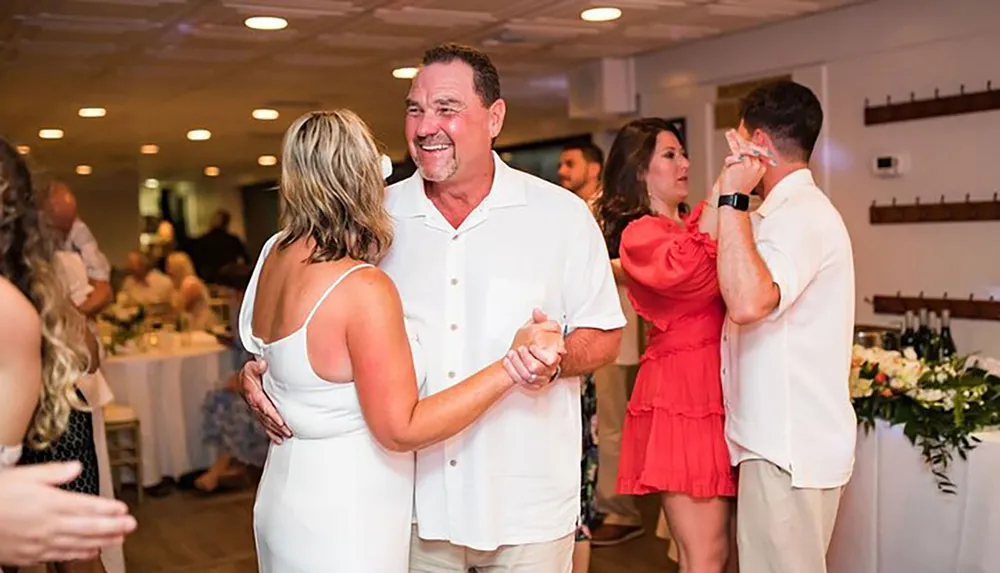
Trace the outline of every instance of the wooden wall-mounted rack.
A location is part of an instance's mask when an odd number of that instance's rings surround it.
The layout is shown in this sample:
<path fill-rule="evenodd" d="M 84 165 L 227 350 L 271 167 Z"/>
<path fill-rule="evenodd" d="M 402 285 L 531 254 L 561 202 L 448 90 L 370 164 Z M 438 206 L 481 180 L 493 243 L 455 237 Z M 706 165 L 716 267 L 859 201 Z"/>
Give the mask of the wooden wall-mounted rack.
<path fill-rule="evenodd" d="M 985 91 L 970 93 L 965 93 L 964 83 L 960 88 L 959 94 L 941 97 L 937 88 L 933 99 L 917 100 L 914 92 L 910 93 L 910 101 L 893 103 L 890 96 L 886 96 L 886 104 L 877 106 L 869 106 L 869 99 L 865 99 L 865 108 L 864 119 L 865 125 L 873 125 L 979 112 L 994 110 L 1000 110 L 1000 90 L 993 91 L 991 82 L 987 82 Z"/>
<path fill-rule="evenodd" d="M 923 291 L 917 297 L 904 297 L 899 292 L 894 296 L 876 295 L 869 301 L 872 305 L 875 313 L 902 315 L 908 310 L 916 313 L 922 308 L 941 313 L 944 309 L 948 309 L 952 318 L 957 318 L 979 320 L 1000 320 L 1000 301 L 996 301 L 992 296 L 987 300 L 977 300 L 971 295 L 966 299 L 951 299 L 946 292 L 942 298 L 925 298 Z"/>
<path fill-rule="evenodd" d="M 895 198 L 890 205 L 877 205 L 874 200 L 869 210 L 870 224 L 890 224 L 942 222 L 985 221 L 1000 220 L 1000 199 L 995 192 L 991 201 L 970 201 L 970 197 L 967 193 L 964 202 L 946 202 L 943 195 L 939 203 L 932 203 L 922 204 L 918 197 L 914 204 L 904 205 L 897 205 Z"/>

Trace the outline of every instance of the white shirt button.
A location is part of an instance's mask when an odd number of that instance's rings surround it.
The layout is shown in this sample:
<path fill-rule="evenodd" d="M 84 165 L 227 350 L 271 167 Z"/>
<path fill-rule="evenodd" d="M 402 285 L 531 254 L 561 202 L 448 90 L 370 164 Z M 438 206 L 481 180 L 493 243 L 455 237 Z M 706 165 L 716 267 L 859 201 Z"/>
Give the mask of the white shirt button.
<path fill-rule="evenodd" d="M 450 459 L 449 465 L 453 467 L 457 466 L 457 460 L 453 459 L 451 461 Z"/>
<path fill-rule="evenodd" d="M 448 373 L 448 377 L 450 378 L 454 378 L 456 375 L 457 374 L 453 371 L 449 371 Z"/>
<path fill-rule="evenodd" d="M 451 323 L 450 328 L 452 331 L 456 331 L 458 329 L 458 325 L 456 324 L 452 324 Z"/>
<path fill-rule="evenodd" d="M 451 282 L 452 285 L 457 285 L 458 283 L 458 279 L 456 278 L 452 278 L 450 282 Z"/>

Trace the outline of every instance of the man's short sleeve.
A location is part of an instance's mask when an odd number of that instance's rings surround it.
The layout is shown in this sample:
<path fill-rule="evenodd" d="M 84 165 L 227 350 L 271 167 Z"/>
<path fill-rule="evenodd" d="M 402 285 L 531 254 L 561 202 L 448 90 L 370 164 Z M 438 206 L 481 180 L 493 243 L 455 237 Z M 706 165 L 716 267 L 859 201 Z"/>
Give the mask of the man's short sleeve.
<path fill-rule="evenodd" d="M 578 328 L 591 328 L 603 330 L 612 330 L 624 327 L 626 323 L 610 263 L 607 246 L 600 228 L 585 207 L 581 205 L 567 249 L 564 301 L 568 328 L 572 330 Z"/>

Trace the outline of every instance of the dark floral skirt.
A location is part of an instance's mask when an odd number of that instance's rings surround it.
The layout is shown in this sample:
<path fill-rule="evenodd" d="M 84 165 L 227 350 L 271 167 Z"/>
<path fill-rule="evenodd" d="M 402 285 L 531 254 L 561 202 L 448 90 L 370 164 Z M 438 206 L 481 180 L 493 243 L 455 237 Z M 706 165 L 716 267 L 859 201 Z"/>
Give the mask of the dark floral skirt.
<path fill-rule="evenodd" d="M 596 392 L 592 373 L 583 377 L 581 385 L 582 441 L 581 472 L 581 485 L 579 526 L 576 535 L 576 541 L 587 541 L 591 539 L 591 531 L 594 525 L 596 513 L 595 506 L 595 499 L 598 471 L 597 401 Z"/>

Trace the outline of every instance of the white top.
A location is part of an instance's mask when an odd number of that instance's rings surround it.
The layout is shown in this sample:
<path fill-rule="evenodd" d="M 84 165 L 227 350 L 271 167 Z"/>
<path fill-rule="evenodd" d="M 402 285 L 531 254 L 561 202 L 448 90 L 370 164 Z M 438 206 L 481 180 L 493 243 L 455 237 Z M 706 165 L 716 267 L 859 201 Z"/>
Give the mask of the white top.
<path fill-rule="evenodd" d="M 755 230 L 757 248 L 781 293 L 780 305 L 770 316 L 752 325 L 739 327 L 728 320 L 723 333 L 722 376 L 726 407 L 726 434 L 734 466 L 749 459 L 764 459 L 791 473 L 793 487 L 830 488 L 845 485 L 852 474 L 857 428 L 848 388 L 855 310 L 855 282 L 851 241 L 841 217 L 826 195 L 817 187 L 808 168 L 789 174 L 775 186 L 756 213 Z"/>
<path fill-rule="evenodd" d="M 625 324 L 601 231 L 583 200 L 557 186 L 507 166 L 494 154 L 496 170 L 491 192 L 456 231 L 426 197 L 419 172 L 389 188 L 387 206 L 397 225 L 393 248 L 380 266 L 393 278 L 401 294 L 405 312 L 420 333 L 427 371 L 427 395 L 446 389 L 505 355 L 517 329 L 530 319 L 533 308 L 539 307 L 569 330 L 582 327 L 612 330 Z M 493 550 L 500 546 L 550 541 L 574 532 L 579 512 L 581 436 L 580 381 L 566 378 L 537 393 L 516 388 L 468 429 L 447 441 L 417 452 L 416 516 L 420 538 L 445 541 L 480 550 Z"/>
<path fill-rule="evenodd" d="M 147 274 L 145 280 L 141 282 L 131 275 L 124 278 L 119 295 L 119 302 L 141 305 L 171 304 L 174 296 L 174 285 L 169 276 L 156 269 L 150 269 Z"/>

